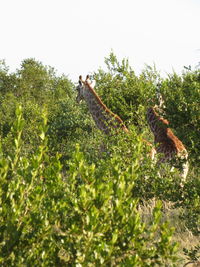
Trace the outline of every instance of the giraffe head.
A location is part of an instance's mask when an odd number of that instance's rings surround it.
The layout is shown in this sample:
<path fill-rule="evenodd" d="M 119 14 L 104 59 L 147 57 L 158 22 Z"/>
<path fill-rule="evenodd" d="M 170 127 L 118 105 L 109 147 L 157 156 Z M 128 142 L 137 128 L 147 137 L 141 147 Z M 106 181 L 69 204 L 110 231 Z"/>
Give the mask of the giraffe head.
<path fill-rule="evenodd" d="M 79 77 L 79 83 L 77 87 L 76 88 L 76 89 L 78 93 L 76 99 L 77 103 L 80 103 L 81 99 L 82 101 L 84 97 L 84 86 L 81 74 Z"/>
<path fill-rule="evenodd" d="M 95 86 L 91 84 L 93 83 L 91 83 L 89 75 L 86 76 L 86 80 L 84 82 L 81 75 L 79 77 L 79 83 L 77 87 L 76 88 L 76 89 L 78 93 L 76 99 L 77 103 L 79 103 L 84 99 L 87 89 L 87 87 L 88 83 L 91 87 Z"/>

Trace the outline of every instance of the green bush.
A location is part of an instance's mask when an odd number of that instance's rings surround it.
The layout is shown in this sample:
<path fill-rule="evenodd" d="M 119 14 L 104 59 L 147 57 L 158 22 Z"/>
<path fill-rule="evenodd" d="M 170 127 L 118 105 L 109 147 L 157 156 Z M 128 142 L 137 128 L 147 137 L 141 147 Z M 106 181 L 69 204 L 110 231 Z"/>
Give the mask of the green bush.
<path fill-rule="evenodd" d="M 15 122 L 12 127 L 14 152 L 6 157 L 1 150 L 0 169 L 0 207 L 0 261 L 2 266 L 36 266 L 97 266 L 101 265 L 116 266 L 165 266 L 175 266 L 175 260 L 176 244 L 171 241 L 173 231 L 165 222 L 161 222 L 161 205 L 159 201 L 153 212 L 153 218 L 148 224 L 143 222 L 137 210 L 138 198 L 133 197 L 134 180 L 143 174 L 138 171 L 139 166 L 140 144 L 136 148 L 132 157 L 135 161 L 126 170 L 122 166 L 116 153 L 99 173 L 94 164 L 88 164 L 78 145 L 69 162 L 69 170 L 65 172 L 60 162 L 59 155 L 49 158 L 48 153 L 48 145 L 45 135 L 47 131 L 47 122 L 45 114 L 40 127 L 40 144 L 36 152 L 29 158 L 21 156 L 23 128 L 24 124 L 21 107 L 17 108 Z"/>

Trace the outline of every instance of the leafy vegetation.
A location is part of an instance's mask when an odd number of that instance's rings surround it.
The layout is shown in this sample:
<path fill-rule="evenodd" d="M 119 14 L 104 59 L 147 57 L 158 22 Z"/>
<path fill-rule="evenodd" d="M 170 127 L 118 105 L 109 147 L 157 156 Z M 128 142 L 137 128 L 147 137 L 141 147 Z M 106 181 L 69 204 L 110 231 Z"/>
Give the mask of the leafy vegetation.
<path fill-rule="evenodd" d="M 130 130 L 130 135 L 105 136 L 96 128 L 84 102 L 78 105 L 75 100 L 76 94 L 75 85 L 65 76 L 58 77 L 54 69 L 32 59 L 22 61 L 21 68 L 14 73 L 9 73 L 9 69 L 3 61 L 0 66 L 0 186 L 0 266 L 174 266 L 183 266 L 186 261 L 199 261 L 200 221 L 200 175 L 199 171 L 200 147 L 200 71 L 188 69 L 183 71 L 182 75 L 172 74 L 163 79 L 154 68 L 148 67 L 138 76 L 134 73 L 127 60 L 118 61 L 113 52 L 105 60 L 107 71 L 100 69 L 92 75 L 96 82 L 96 90 L 106 105 L 123 119 Z M 168 165 L 158 166 L 150 160 L 148 148 L 143 145 L 142 139 L 154 140 L 147 125 L 145 114 L 150 102 L 155 101 L 159 89 L 165 101 L 164 113 L 176 135 L 183 141 L 189 153 L 190 170 L 184 187 L 180 187 L 180 177 L 176 171 L 171 171 Z"/>

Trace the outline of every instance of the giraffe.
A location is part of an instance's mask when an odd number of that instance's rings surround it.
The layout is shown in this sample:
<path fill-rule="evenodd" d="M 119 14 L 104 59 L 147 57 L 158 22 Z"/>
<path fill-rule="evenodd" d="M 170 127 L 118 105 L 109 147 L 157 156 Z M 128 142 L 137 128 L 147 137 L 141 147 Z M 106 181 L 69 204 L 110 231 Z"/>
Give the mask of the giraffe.
<path fill-rule="evenodd" d="M 97 127 L 103 132 L 106 134 L 112 134 L 114 128 L 116 130 L 121 128 L 124 132 L 128 132 L 128 130 L 120 117 L 108 109 L 94 90 L 91 81 L 90 82 L 89 77 L 87 74 L 86 81 L 83 81 L 81 75 L 79 78 L 79 86 L 77 87 L 78 93 L 77 97 L 76 99 L 78 103 L 84 98 L 86 101 L 90 112 L 95 122 Z"/>
<path fill-rule="evenodd" d="M 177 158 L 179 164 L 178 168 L 181 169 L 181 176 L 184 182 L 187 176 L 188 171 L 189 167 L 187 159 L 188 159 L 188 154 L 186 149 L 183 144 L 178 138 L 172 131 L 169 127 L 169 122 L 165 119 L 159 116 L 159 115 L 156 111 L 156 107 L 159 110 L 158 106 L 156 104 L 154 107 L 149 107 L 147 111 L 147 120 L 151 130 L 154 136 L 154 142 L 157 146 L 156 151 L 158 153 L 162 153 L 163 155 L 159 161 L 159 163 L 166 162 L 174 159 Z"/>
<path fill-rule="evenodd" d="M 79 102 L 84 99 L 86 102 L 89 110 L 94 120 L 97 127 L 103 132 L 107 135 L 117 134 L 120 130 L 127 134 L 129 131 L 120 117 L 112 112 L 102 101 L 100 97 L 98 96 L 93 87 L 94 87 L 89 78 L 88 74 L 85 81 L 83 81 L 82 76 L 79 76 L 79 84 L 77 87 L 78 94 L 76 98 L 77 103 L 81 103 Z M 151 148 L 150 151 L 150 156 L 152 160 L 154 159 L 156 152 L 156 151 L 150 143 L 144 139 L 143 140 L 143 141 L 147 146 Z"/>

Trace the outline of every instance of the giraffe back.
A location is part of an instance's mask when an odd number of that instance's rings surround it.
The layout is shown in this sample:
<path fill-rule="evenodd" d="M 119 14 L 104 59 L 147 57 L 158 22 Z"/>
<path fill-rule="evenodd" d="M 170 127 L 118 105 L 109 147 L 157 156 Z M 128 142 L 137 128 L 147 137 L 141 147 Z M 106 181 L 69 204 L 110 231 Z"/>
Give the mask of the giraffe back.
<path fill-rule="evenodd" d="M 188 172 L 189 166 L 187 159 L 188 158 L 188 154 L 186 149 L 182 142 L 179 140 L 177 136 L 175 136 L 171 129 L 169 127 L 169 122 L 165 119 L 159 116 L 154 107 L 150 107 L 147 111 L 147 120 L 151 130 L 154 135 L 154 141 L 157 146 L 156 151 L 159 153 L 165 154 L 164 155 L 160 160 L 159 162 L 164 162 L 172 159 L 177 157 L 178 159 L 178 166 L 176 162 L 176 164 L 181 171 L 181 177 L 185 180 L 186 177 Z"/>
<path fill-rule="evenodd" d="M 160 145 L 158 148 L 158 152 L 161 152 L 165 154 L 174 153 L 178 154 L 182 151 L 186 150 L 182 142 L 177 138 L 169 127 L 169 122 L 165 119 L 159 116 L 158 114 L 153 107 L 152 107 L 148 109 L 147 114 L 147 120 L 151 130 L 152 131 L 154 135 L 154 139 L 155 143 L 159 143 Z"/>

